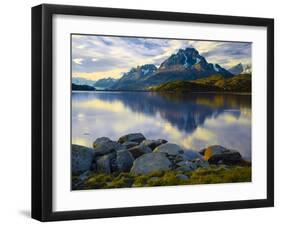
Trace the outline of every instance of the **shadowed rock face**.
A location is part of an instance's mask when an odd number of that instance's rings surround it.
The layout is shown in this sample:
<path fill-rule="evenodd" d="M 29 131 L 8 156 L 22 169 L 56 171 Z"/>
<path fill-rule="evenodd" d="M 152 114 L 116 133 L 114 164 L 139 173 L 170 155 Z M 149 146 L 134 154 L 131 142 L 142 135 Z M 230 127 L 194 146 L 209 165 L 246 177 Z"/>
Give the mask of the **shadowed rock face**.
<path fill-rule="evenodd" d="M 135 158 L 137 158 L 142 155 L 148 153 L 152 152 L 151 148 L 150 148 L 147 146 L 143 144 L 139 144 L 141 145 L 137 145 L 128 149 L 128 150 L 132 155 Z"/>
<path fill-rule="evenodd" d="M 118 170 L 118 171 L 123 172 L 129 172 L 133 164 L 134 159 L 131 153 L 127 150 L 119 150 L 121 151 L 117 151 L 116 158 L 116 162 Z"/>
<path fill-rule="evenodd" d="M 155 140 L 146 140 L 142 141 L 141 145 L 142 144 L 149 147 L 151 150 L 155 150 L 154 149 L 162 144 L 168 143 L 167 142 L 167 141 L 163 139 L 159 139 Z"/>
<path fill-rule="evenodd" d="M 112 161 L 113 160 L 115 159 L 116 154 L 114 153 L 109 153 L 111 154 L 104 155 L 97 159 L 96 162 L 97 168 L 97 172 L 103 173 L 107 173 L 108 174 L 112 172 L 113 172 Z"/>
<path fill-rule="evenodd" d="M 75 176 L 76 175 L 80 174 L 88 170 L 90 170 L 92 163 L 92 162 L 94 159 L 94 151 L 93 149 L 78 145 L 74 145 L 73 143 L 71 151 L 71 162 L 72 172 Z"/>
<path fill-rule="evenodd" d="M 224 152 L 226 153 L 212 155 L 208 160 L 209 163 L 212 164 L 230 164 L 236 164 L 241 162 L 242 158 L 241 154 L 239 152 L 235 151 L 231 151 L 227 152 Z"/>
<path fill-rule="evenodd" d="M 145 174 L 153 172 L 162 171 L 166 171 L 172 168 L 172 164 L 168 158 L 167 158 L 165 153 L 153 153 L 155 152 L 151 153 L 145 154 L 135 160 L 131 170 L 131 173 L 136 174 Z"/>
<path fill-rule="evenodd" d="M 120 144 L 120 143 L 113 141 L 106 137 L 102 137 L 97 139 L 96 139 L 93 144 L 93 147 L 95 150 L 96 155 L 104 155 L 110 153 L 114 151 L 123 149 L 123 145 Z"/>
<path fill-rule="evenodd" d="M 219 145 L 213 145 L 206 148 L 199 152 L 204 156 L 204 159 L 208 161 L 211 164 L 236 164 L 241 162 L 242 161 L 242 157 L 240 153 L 239 152 L 234 150 L 230 150 L 226 148 Z"/>
<path fill-rule="evenodd" d="M 144 140 L 145 140 L 145 138 L 143 134 L 139 133 L 130 133 L 132 134 L 128 134 L 123 136 L 118 139 L 118 143 L 122 143 L 121 144 L 125 142 L 135 142 L 139 144 L 140 143 Z"/>

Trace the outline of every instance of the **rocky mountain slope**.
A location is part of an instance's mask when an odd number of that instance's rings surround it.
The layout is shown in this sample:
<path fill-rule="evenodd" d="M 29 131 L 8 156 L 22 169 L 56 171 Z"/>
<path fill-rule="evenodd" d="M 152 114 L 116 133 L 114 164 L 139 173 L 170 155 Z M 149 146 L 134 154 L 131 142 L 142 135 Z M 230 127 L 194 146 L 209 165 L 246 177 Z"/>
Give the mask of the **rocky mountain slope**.
<path fill-rule="evenodd" d="M 206 59 L 202 56 L 199 53 L 195 48 L 188 48 L 184 49 L 180 49 L 177 53 L 173 54 L 168 58 L 162 62 L 158 69 L 156 66 L 151 64 L 140 66 L 136 68 L 132 68 L 129 72 L 125 73 L 123 76 L 111 89 L 123 90 L 144 90 L 151 86 L 159 85 L 165 83 L 178 80 L 185 80 L 189 81 L 201 78 L 205 78 L 212 75 L 220 75 L 226 78 L 232 77 L 233 74 L 219 65 L 215 64 L 208 63 Z"/>
<path fill-rule="evenodd" d="M 116 83 L 117 79 L 112 78 L 108 77 L 109 78 L 99 79 L 99 80 L 95 82 L 94 87 L 97 89 L 106 89 L 110 88 Z"/>
<path fill-rule="evenodd" d="M 127 90 L 145 90 L 162 91 L 167 90 L 190 91 L 224 91 L 251 92 L 251 65 L 243 65 L 240 63 L 227 70 L 218 64 L 208 63 L 206 59 L 194 48 L 186 48 L 184 49 L 180 49 L 162 62 L 158 68 L 153 64 L 147 64 L 131 68 L 128 72 L 124 73 L 120 79 L 107 78 L 101 79 L 90 85 L 94 86 L 98 90 L 118 90 L 122 91 Z M 73 78 L 73 84 L 78 85 L 88 85 L 89 82 L 85 80 L 80 80 L 77 78 Z M 85 90 L 91 90 L 91 88 L 85 86 Z M 80 87 L 82 90 L 84 86 L 80 86 Z M 76 85 L 74 90 L 77 90 Z"/>

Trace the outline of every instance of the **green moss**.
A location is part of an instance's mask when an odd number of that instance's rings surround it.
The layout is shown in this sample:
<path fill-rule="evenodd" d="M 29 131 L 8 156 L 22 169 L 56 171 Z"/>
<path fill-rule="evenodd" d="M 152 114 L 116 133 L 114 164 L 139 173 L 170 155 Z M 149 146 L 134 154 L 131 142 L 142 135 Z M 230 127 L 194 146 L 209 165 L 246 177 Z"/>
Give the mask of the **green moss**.
<path fill-rule="evenodd" d="M 204 169 L 197 170 L 191 173 L 190 176 L 189 184 L 197 184 L 224 183 L 245 182 L 250 182 L 251 180 L 251 167 L 247 167 L 233 166 L 234 167 L 222 168 L 220 167 Z"/>
<path fill-rule="evenodd" d="M 165 172 L 165 173 L 161 178 L 160 177 L 158 181 L 156 181 L 157 186 L 166 186 L 177 185 L 184 184 L 183 182 L 176 177 L 178 173 L 175 171 L 167 171 L 169 172 Z M 154 184 L 155 183 L 150 184 L 153 186 Z"/>
<path fill-rule="evenodd" d="M 147 175 L 142 175 L 138 176 L 135 176 L 135 179 L 133 185 L 135 187 L 140 187 L 148 185 L 147 184 L 147 180 L 148 182 L 149 176 Z"/>
<path fill-rule="evenodd" d="M 112 175 L 108 174 L 93 174 L 86 180 L 85 185 L 85 189 L 100 188 L 104 188 L 107 184 L 108 182 L 112 181 L 114 177 Z"/>
<path fill-rule="evenodd" d="M 84 189 L 116 188 L 133 187 L 161 186 L 183 185 L 202 184 L 224 183 L 245 182 L 251 182 L 251 166 L 228 166 L 224 167 L 211 165 L 209 168 L 200 168 L 192 172 L 184 173 L 190 178 L 186 180 L 181 180 L 176 176 L 179 174 L 177 171 L 157 172 L 141 175 L 135 175 L 130 173 L 126 173 L 102 174 L 92 174 L 86 181 L 82 187 Z"/>
<path fill-rule="evenodd" d="M 127 187 L 131 187 L 133 182 L 133 179 L 128 177 L 122 177 L 118 179 L 116 178 L 114 178 L 112 182 L 108 182 L 105 187 L 106 188 L 118 188 Z"/>

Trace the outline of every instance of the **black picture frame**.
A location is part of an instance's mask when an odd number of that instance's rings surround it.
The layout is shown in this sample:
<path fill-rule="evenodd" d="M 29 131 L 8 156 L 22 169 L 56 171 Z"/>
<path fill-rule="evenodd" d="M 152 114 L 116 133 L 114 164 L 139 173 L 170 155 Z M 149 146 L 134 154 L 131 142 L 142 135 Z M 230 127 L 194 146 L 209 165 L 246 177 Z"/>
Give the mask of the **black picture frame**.
<path fill-rule="evenodd" d="M 75 219 L 98 218 L 143 215 L 203 211 L 236 209 L 265 207 L 270 207 L 274 206 L 274 19 L 260 18 L 197 14 L 126 9 L 73 6 L 43 4 L 32 8 L 32 218 L 42 221 L 73 220 Z M 64 211 L 55 213 L 52 209 L 52 120 L 53 103 L 52 100 L 53 96 L 52 91 L 52 19 L 54 14 L 91 16 L 117 18 L 140 19 L 205 23 L 232 25 L 241 25 L 267 27 L 267 76 L 267 109 L 267 198 L 263 199 L 240 201 L 210 202 L 206 203 L 182 204 L 121 208 Z"/>

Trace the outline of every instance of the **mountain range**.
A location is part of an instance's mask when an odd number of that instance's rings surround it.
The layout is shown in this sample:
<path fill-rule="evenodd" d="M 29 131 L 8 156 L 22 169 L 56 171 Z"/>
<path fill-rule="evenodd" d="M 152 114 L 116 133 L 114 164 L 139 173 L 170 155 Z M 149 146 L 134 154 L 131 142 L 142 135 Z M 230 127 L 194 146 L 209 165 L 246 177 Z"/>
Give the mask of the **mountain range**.
<path fill-rule="evenodd" d="M 110 77 L 107 78 L 105 78 L 97 80 L 94 85 L 96 87 L 94 88 L 101 89 L 106 89 L 111 88 L 116 82 L 118 80 Z"/>
<path fill-rule="evenodd" d="M 73 77 L 72 79 L 72 83 L 76 85 L 83 85 L 94 86 L 96 82 L 96 81 L 83 78 L 77 77 Z"/>
<path fill-rule="evenodd" d="M 131 68 L 128 72 L 124 73 L 120 79 L 107 78 L 98 80 L 93 84 L 85 84 L 96 87 L 96 89 L 115 90 L 153 90 L 154 87 L 158 87 L 165 84 L 177 81 L 192 81 L 200 79 L 206 79 L 212 76 L 218 76 L 223 79 L 228 79 L 244 73 L 251 74 L 251 69 L 249 65 L 245 69 L 241 63 L 236 65 L 228 70 L 217 64 L 208 63 L 206 59 L 194 48 L 186 48 L 184 49 L 180 49 L 162 62 L 158 68 L 153 64 L 147 64 Z M 196 89 L 204 88 L 199 84 L 193 84 L 192 87 L 196 87 Z M 76 84 L 76 81 L 72 82 Z"/>
<path fill-rule="evenodd" d="M 244 66 L 240 63 L 228 69 L 228 71 L 234 75 L 245 74 L 251 74 L 251 65 L 247 64 Z"/>

